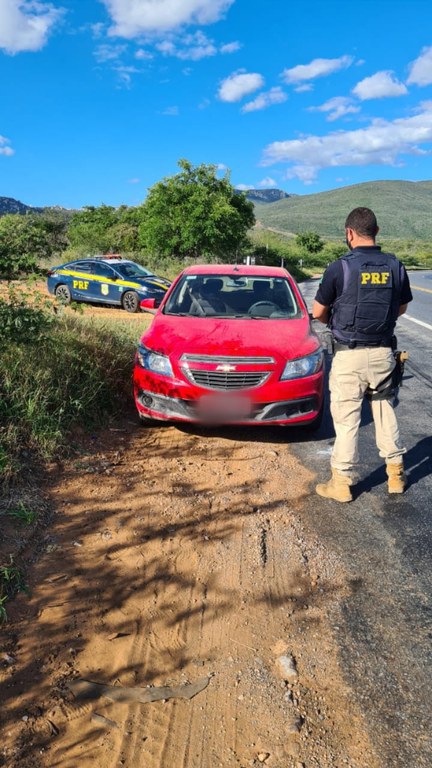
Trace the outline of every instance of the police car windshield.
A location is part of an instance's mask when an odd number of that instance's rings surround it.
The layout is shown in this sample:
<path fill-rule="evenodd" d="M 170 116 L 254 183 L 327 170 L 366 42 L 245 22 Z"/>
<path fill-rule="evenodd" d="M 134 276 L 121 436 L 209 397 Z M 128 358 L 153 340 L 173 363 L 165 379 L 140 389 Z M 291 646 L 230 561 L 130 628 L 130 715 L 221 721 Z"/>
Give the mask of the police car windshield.
<path fill-rule="evenodd" d="M 288 279 L 281 277 L 268 276 L 208 274 L 204 275 L 186 275 L 180 280 L 164 308 L 164 313 L 173 315 L 230 318 L 251 318 L 259 320 L 272 319 L 284 319 L 300 317 L 302 313 Z"/>
<path fill-rule="evenodd" d="M 127 278 L 145 278 L 153 275 L 154 274 L 140 265 L 132 262 L 124 262 L 124 263 L 112 265 L 115 269 L 122 277 Z"/>

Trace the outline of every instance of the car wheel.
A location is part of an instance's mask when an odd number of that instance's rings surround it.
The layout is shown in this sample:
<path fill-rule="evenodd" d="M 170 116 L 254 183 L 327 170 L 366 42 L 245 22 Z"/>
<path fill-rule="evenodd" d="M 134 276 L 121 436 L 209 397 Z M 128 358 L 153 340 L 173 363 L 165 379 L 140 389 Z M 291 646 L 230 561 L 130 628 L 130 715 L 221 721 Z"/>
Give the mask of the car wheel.
<path fill-rule="evenodd" d="M 152 417 L 139 413 L 139 418 L 141 426 L 146 426 L 150 427 L 150 426 L 154 425 L 155 421 Z"/>
<path fill-rule="evenodd" d="M 122 306 L 127 312 L 134 313 L 138 312 L 140 307 L 140 303 L 138 294 L 134 291 L 127 291 L 123 294 L 122 301 Z"/>
<path fill-rule="evenodd" d="M 321 426 L 323 420 L 324 412 L 324 407 L 322 404 L 320 411 L 316 417 L 312 421 L 297 424 L 296 426 L 300 427 L 303 430 L 311 433 L 317 431 Z"/>
<path fill-rule="evenodd" d="M 68 286 L 64 284 L 59 284 L 55 289 L 54 294 L 61 304 L 70 304 L 72 299 L 70 290 Z"/>

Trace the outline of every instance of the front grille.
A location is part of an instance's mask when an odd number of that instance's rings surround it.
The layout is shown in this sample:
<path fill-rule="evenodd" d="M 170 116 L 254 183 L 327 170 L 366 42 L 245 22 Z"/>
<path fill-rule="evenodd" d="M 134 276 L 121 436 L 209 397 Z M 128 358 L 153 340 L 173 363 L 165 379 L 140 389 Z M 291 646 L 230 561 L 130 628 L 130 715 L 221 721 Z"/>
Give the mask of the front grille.
<path fill-rule="evenodd" d="M 181 359 L 182 361 L 190 363 L 191 362 L 218 364 L 252 365 L 273 364 L 275 363 L 274 357 L 242 356 L 230 356 L 216 355 L 194 354 L 184 354 Z"/>
<path fill-rule="evenodd" d="M 254 372 L 222 372 L 188 369 L 187 374 L 191 381 L 197 385 L 204 388 L 218 390 L 237 390 L 254 388 L 264 384 L 270 374 L 262 371 Z"/>

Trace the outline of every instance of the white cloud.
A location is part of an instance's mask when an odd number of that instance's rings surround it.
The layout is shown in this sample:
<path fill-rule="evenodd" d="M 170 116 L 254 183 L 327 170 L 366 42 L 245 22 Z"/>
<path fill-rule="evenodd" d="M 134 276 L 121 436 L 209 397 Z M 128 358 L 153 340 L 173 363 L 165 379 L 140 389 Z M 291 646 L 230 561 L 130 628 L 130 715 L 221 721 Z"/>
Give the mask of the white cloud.
<path fill-rule="evenodd" d="M 173 37 L 172 35 L 155 43 L 156 49 L 165 56 L 173 56 L 183 60 L 197 61 L 209 57 L 215 56 L 218 52 L 224 54 L 233 53 L 241 47 L 238 42 L 223 45 L 219 48 L 216 46 L 215 41 L 204 34 L 201 30 L 197 30 L 195 33 Z"/>
<path fill-rule="evenodd" d="M 179 114 L 179 110 L 178 106 L 170 106 L 163 110 L 161 114 L 167 116 L 176 116 Z"/>
<path fill-rule="evenodd" d="M 327 120 L 331 122 L 348 114 L 358 113 L 360 111 L 360 107 L 354 105 L 353 101 L 346 97 L 333 97 L 320 106 L 310 107 L 308 111 L 328 112 Z"/>
<path fill-rule="evenodd" d="M 36 51 L 41 49 L 46 43 L 52 29 L 62 15 L 64 11 L 48 3 L 31 0 L 0 0 L 0 46 L 6 53 L 13 54 L 24 51 Z"/>
<path fill-rule="evenodd" d="M 153 54 L 141 48 L 135 52 L 135 58 L 138 60 L 150 60 L 154 58 Z"/>
<path fill-rule="evenodd" d="M 156 49 L 165 56 L 174 56 L 182 60 L 191 60 L 196 61 L 208 57 L 213 56 L 218 52 L 213 40 L 209 39 L 203 32 L 199 30 L 193 34 L 180 37 L 175 44 L 172 39 L 163 40 L 155 44 Z"/>
<path fill-rule="evenodd" d="M 121 85 L 129 89 L 132 79 L 132 75 L 141 72 L 136 67 L 123 65 L 119 65 L 117 66 L 113 66 L 113 70 L 117 73 L 117 77 L 120 84 Z"/>
<path fill-rule="evenodd" d="M 242 107 L 242 112 L 250 112 L 264 109 L 275 104 L 281 103 L 287 100 L 287 96 L 280 87 L 274 87 L 268 91 L 259 94 L 254 100 L 247 103 Z"/>
<path fill-rule="evenodd" d="M 268 176 L 258 183 L 258 187 L 263 188 L 270 188 L 275 187 L 277 186 L 277 182 L 272 178 Z"/>
<path fill-rule="evenodd" d="M 0 135 L 0 154 L 6 156 L 11 156 L 15 153 L 13 149 L 9 146 L 10 142 L 11 141 L 7 138 Z"/>
<path fill-rule="evenodd" d="M 271 143 L 265 148 L 263 156 L 263 166 L 283 162 L 289 163 L 288 177 L 295 177 L 307 183 L 314 181 L 319 171 L 324 168 L 335 167 L 365 166 L 370 164 L 387 165 L 399 165 L 403 155 L 425 154 L 426 150 L 421 145 L 432 143 L 432 104 L 424 103 L 418 114 L 407 118 L 399 118 L 393 121 L 375 120 L 368 127 L 350 131 L 340 131 L 321 136 L 310 135 L 298 139 Z"/>
<path fill-rule="evenodd" d="M 176 47 L 174 43 L 170 40 L 163 40 L 159 42 L 155 46 L 158 51 L 164 55 L 176 55 Z"/>
<path fill-rule="evenodd" d="M 97 22 L 99 23 L 89 24 L 93 37 L 96 39 L 100 39 L 104 34 L 105 28 L 105 24 L 101 22 Z M 85 27 L 82 28 L 85 29 Z"/>
<path fill-rule="evenodd" d="M 318 58 L 305 65 L 298 65 L 289 69 L 285 69 L 282 73 L 282 77 L 286 83 L 291 84 L 300 83 L 320 77 L 328 75 L 350 66 L 353 62 L 353 57 L 345 55 L 339 58 L 331 59 Z"/>
<path fill-rule="evenodd" d="M 371 76 L 366 78 L 361 81 L 352 89 L 352 93 L 356 95 L 359 99 L 364 100 L 379 98 L 395 97 L 407 94 L 408 91 L 405 85 L 395 78 L 391 71 L 380 71 Z"/>
<path fill-rule="evenodd" d="M 141 179 L 136 177 L 128 180 L 128 183 L 133 184 L 137 184 L 141 182 Z"/>
<path fill-rule="evenodd" d="M 261 74 L 255 73 L 247 73 L 243 71 L 239 71 L 234 73 L 224 80 L 220 85 L 218 93 L 219 99 L 225 102 L 235 102 L 240 100 L 247 95 L 264 86 L 264 80 Z"/>
<path fill-rule="evenodd" d="M 408 84 L 415 84 L 421 86 L 432 84 L 432 47 L 425 47 L 420 55 L 411 65 L 409 75 L 407 80 Z"/>
<path fill-rule="evenodd" d="M 220 52 L 223 54 L 229 54 L 234 53 L 241 49 L 242 46 L 240 42 L 236 41 L 231 43 L 225 44 L 220 47 Z"/>
<path fill-rule="evenodd" d="M 234 2 L 233 0 L 103 0 L 113 22 L 110 34 L 127 38 L 133 38 L 146 33 L 155 33 L 177 29 L 186 24 L 198 24 L 203 25 L 210 24 L 219 20 Z"/>
<path fill-rule="evenodd" d="M 234 188 L 240 191 L 246 191 L 256 188 L 252 185 L 243 184 L 239 184 Z"/>
<path fill-rule="evenodd" d="M 304 85 L 300 85 L 294 88 L 295 92 L 300 93 L 305 92 L 309 92 L 313 90 L 313 85 L 311 84 L 302 84 Z"/>
<path fill-rule="evenodd" d="M 94 55 L 98 63 L 105 63 L 111 61 L 117 61 L 126 50 L 127 46 L 125 45 L 121 45 L 99 44 L 94 51 Z"/>

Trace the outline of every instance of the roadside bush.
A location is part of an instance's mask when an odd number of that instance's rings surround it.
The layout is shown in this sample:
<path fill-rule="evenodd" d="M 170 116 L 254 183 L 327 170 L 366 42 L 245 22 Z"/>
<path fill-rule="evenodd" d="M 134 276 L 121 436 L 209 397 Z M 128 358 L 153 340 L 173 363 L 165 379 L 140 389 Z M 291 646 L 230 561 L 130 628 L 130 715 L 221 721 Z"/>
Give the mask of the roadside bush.
<path fill-rule="evenodd" d="M 323 250 L 324 242 L 321 238 L 317 232 L 308 231 L 297 234 L 295 239 L 296 243 L 300 248 L 305 249 L 308 253 L 312 254 L 316 254 Z"/>
<path fill-rule="evenodd" d="M 67 446 L 70 429 L 79 425 L 88 429 L 106 423 L 108 416 L 125 408 L 130 396 L 132 363 L 135 345 L 131 333 L 119 324 L 106 325 L 66 316 L 50 324 L 49 332 L 33 340 L 19 337 L 4 344 L 0 358 L 0 474 L 4 480 L 10 480 L 19 473 L 20 466 L 31 456 L 47 460 Z"/>
<path fill-rule="evenodd" d="M 37 292 L 31 294 L 28 283 L 22 286 L 9 283 L 3 297 L 0 298 L 0 349 L 9 342 L 34 343 L 41 340 L 47 332 L 55 318 L 52 308 L 52 304 L 49 298 Z"/>

